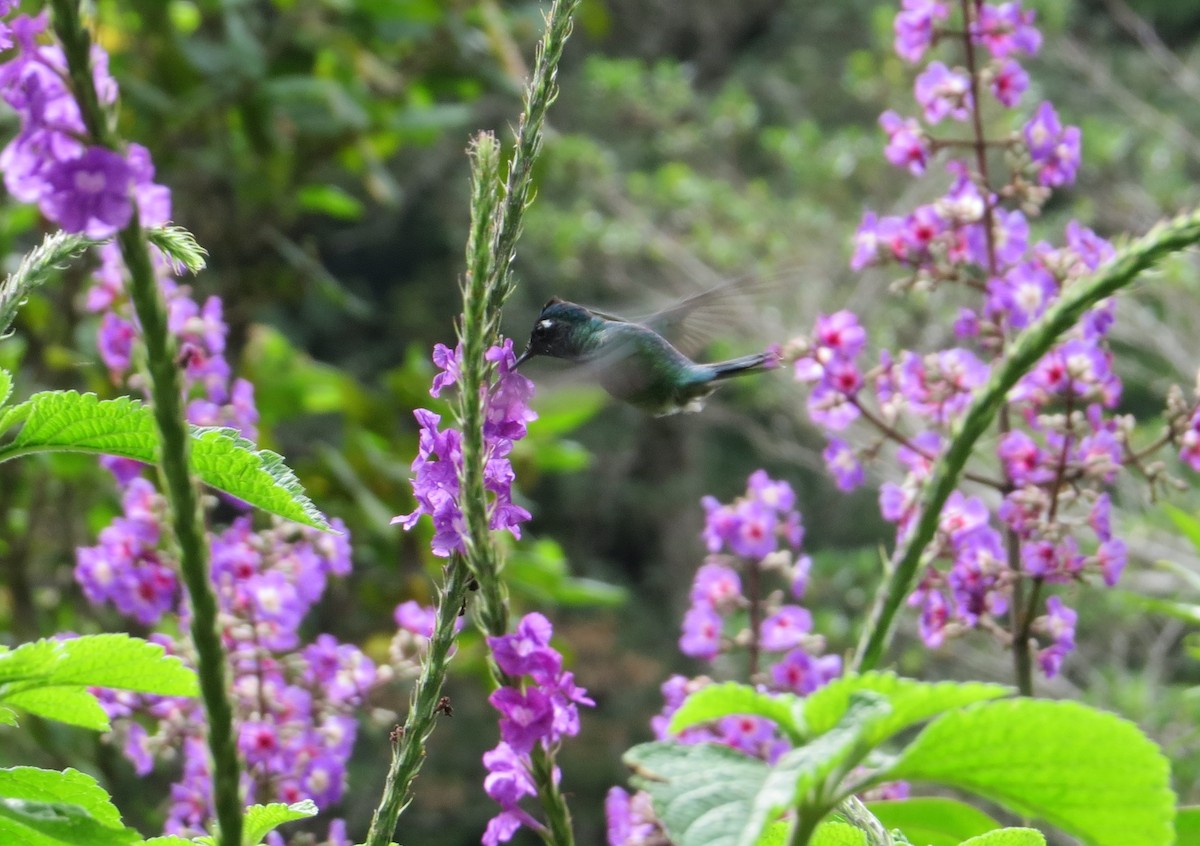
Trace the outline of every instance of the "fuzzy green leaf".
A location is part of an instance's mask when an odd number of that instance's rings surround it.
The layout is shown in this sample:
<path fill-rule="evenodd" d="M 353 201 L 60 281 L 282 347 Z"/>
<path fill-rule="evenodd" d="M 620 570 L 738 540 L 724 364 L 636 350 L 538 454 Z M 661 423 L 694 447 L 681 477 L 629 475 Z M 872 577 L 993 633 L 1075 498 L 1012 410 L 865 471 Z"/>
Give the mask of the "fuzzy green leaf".
<path fill-rule="evenodd" d="M 959 846 L 1046 846 L 1045 836 L 1037 830 L 1028 828 L 1005 828 L 992 831 L 963 841 Z"/>
<path fill-rule="evenodd" d="M 921 797 L 902 800 L 891 800 L 868 803 L 867 808 L 888 830 L 900 829 L 911 843 L 919 843 L 923 846 L 957 846 L 961 841 L 999 828 L 999 823 L 988 815 L 967 804 L 953 799 L 938 797 Z"/>
<path fill-rule="evenodd" d="M 0 698 L 6 706 L 20 709 L 43 718 L 97 731 L 106 731 L 112 728 L 106 713 L 96 697 L 81 687 L 46 686 L 9 693 L 0 692 Z"/>
<path fill-rule="evenodd" d="M 119 813 L 108 795 L 92 777 L 72 769 L 59 772 L 28 767 L 0 769 L 0 843 L 28 846 L 123 846 L 140 842 L 140 835 L 122 825 Z"/>
<path fill-rule="evenodd" d="M 62 686 L 66 685 L 106 687 L 167 696 L 194 696 L 197 692 L 195 673 L 177 657 L 167 655 L 162 646 L 122 633 L 109 633 L 83 636 L 66 640 L 41 640 L 20 646 L 14 650 L 0 649 L 0 682 L 6 690 L 25 689 L 36 686 Z"/>
<path fill-rule="evenodd" d="M 1169 786 L 1169 765 L 1163 753 L 1131 722 L 1077 703 L 1023 699 L 979 704 L 945 714 L 928 725 L 887 770 L 885 778 L 933 782 L 966 790 L 998 803 L 1023 816 L 1041 818 L 1093 846 L 1160 846 L 1173 838 L 1174 795 Z"/>
<path fill-rule="evenodd" d="M 668 741 L 642 744 L 634 747 L 625 754 L 624 760 L 634 771 L 633 784 L 650 794 L 656 814 L 675 846 L 732 846 L 740 840 L 754 799 L 768 772 L 766 764 L 727 747 L 714 744 L 684 745 Z"/>
<path fill-rule="evenodd" d="M 147 240 L 174 262 L 181 265 L 194 275 L 205 269 L 207 252 L 198 244 L 190 231 L 178 226 L 169 224 L 161 227 L 148 228 L 144 230 Z"/>
<path fill-rule="evenodd" d="M 837 785 L 829 783 L 835 772 L 846 772 L 871 750 L 866 738 L 875 733 L 875 728 L 891 714 L 890 703 L 882 696 L 869 691 L 859 691 L 853 695 L 841 721 L 826 732 L 808 742 L 783 754 L 769 770 L 761 788 L 753 800 L 751 810 L 737 842 L 738 846 L 752 846 L 767 826 L 790 808 L 795 808 L 801 816 L 814 815 L 819 819 L 843 796 L 837 795 Z"/>
<path fill-rule="evenodd" d="M 786 694 L 769 694 L 757 691 L 753 687 L 735 682 L 729 682 L 707 686 L 691 694 L 672 716 L 668 730 L 674 734 L 694 726 L 732 715 L 749 715 L 758 716 L 771 720 L 787 735 L 795 740 L 799 738 L 794 712 L 798 697 Z"/>
<path fill-rule="evenodd" d="M 884 695 L 891 706 L 891 713 L 884 719 L 876 723 L 864 737 L 864 742 L 874 746 L 906 728 L 948 711 L 952 711 L 973 703 L 1008 695 L 1014 691 L 1010 688 L 995 684 L 946 682 L 928 683 L 899 677 L 892 673 L 873 672 L 860 675 L 847 675 L 835 680 L 804 699 L 803 715 L 805 735 L 820 735 L 841 720 L 855 694 L 864 690 Z"/>
<path fill-rule="evenodd" d="M 317 807 L 310 799 L 293 804 L 275 803 L 251 806 L 247 808 L 244 820 L 243 839 L 244 846 L 257 846 L 272 830 L 285 823 L 314 816 L 319 812 Z"/>
<path fill-rule="evenodd" d="M 185 838 L 173 835 L 164 835 L 147 839 L 138 844 L 138 846 L 196 846 L 198 841 Z"/>
<path fill-rule="evenodd" d="M 3 406 L 8 400 L 11 394 L 12 386 L 12 378 L 10 373 L 4 369 L 0 367 L 0 406 Z"/>
<path fill-rule="evenodd" d="M 20 429 L 5 443 L 0 444 L 0 462 L 27 454 L 50 451 L 70 451 L 114 455 L 151 464 L 158 463 L 159 449 L 157 429 L 150 407 L 128 397 L 102 401 L 95 395 L 67 391 L 37 393 L 28 400 L 0 413 L 0 434 L 21 423 Z M 329 531 L 329 524 L 304 493 L 302 486 L 278 454 L 257 448 L 233 429 L 212 427 L 192 427 L 191 464 L 200 480 L 267 512 L 314 528 Z"/>
<path fill-rule="evenodd" d="M 42 640 L 22 645 L 14 650 L 0 649 L 0 705 L 3 709 L 20 708 L 43 717 L 95 730 L 108 730 L 108 719 L 96 699 L 86 688 L 94 686 L 173 696 L 194 696 L 197 692 L 196 674 L 176 657 L 166 655 L 163 647 L 120 633 L 83 636 L 68 640 Z M 0 721 L 6 721 L 1 710 Z"/>
<path fill-rule="evenodd" d="M 33 289 L 47 282 L 56 270 L 65 267 L 69 262 L 82 254 L 90 247 L 105 242 L 82 235 L 58 231 L 46 237 L 42 243 L 24 256 L 15 272 L 7 276 L 0 284 L 0 339 L 6 337 L 21 305 Z"/>

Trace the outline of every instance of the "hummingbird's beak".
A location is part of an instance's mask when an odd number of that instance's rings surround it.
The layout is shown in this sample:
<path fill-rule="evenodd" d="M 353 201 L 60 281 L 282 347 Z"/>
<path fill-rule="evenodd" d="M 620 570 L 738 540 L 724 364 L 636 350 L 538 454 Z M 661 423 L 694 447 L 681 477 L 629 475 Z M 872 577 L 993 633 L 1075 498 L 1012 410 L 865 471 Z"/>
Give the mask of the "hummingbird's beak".
<path fill-rule="evenodd" d="M 522 363 L 533 357 L 529 348 L 527 347 L 525 351 L 517 358 L 513 366 L 513 370 L 518 369 Z"/>

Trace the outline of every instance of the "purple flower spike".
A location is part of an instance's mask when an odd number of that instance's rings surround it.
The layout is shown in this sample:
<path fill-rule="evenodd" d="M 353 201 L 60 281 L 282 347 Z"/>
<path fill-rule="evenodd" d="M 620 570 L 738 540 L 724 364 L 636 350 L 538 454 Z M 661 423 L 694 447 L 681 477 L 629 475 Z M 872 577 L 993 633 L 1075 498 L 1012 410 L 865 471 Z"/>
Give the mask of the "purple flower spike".
<path fill-rule="evenodd" d="M 133 210 L 131 198 L 132 173 L 125 159 L 116 153 L 101 147 L 90 147 L 81 157 L 55 163 L 48 168 L 45 175 L 49 190 L 40 202 L 43 212 L 69 232 L 84 232 L 92 237 L 104 238 L 129 223 Z"/>

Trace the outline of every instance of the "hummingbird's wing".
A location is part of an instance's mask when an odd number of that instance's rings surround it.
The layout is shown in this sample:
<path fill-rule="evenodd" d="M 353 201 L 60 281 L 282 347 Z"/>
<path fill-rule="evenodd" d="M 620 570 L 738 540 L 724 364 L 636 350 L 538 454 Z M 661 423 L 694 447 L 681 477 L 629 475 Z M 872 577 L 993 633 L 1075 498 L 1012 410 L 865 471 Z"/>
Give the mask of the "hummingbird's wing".
<path fill-rule="evenodd" d="M 645 326 L 670 340 L 673 345 L 689 356 L 694 355 L 717 336 L 729 334 L 730 327 L 742 311 L 748 316 L 755 292 L 766 289 L 770 285 L 752 275 L 730 281 L 686 298 L 664 309 L 631 321 Z"/>

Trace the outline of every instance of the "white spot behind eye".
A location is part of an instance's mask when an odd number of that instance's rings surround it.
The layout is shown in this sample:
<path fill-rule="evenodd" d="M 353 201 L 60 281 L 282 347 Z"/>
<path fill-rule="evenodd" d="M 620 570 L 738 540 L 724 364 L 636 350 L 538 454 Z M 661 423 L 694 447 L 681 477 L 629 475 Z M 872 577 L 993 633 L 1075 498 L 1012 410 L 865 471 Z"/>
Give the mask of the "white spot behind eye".
<path fill-rule="evenodd" d="M 538 326 L 540 329 L 547 330 L 551 328 L 554 324 L 554 321 L 550 319 L 544 319 L 538 322 Z"/>

